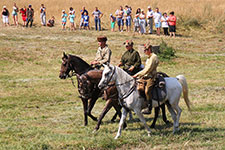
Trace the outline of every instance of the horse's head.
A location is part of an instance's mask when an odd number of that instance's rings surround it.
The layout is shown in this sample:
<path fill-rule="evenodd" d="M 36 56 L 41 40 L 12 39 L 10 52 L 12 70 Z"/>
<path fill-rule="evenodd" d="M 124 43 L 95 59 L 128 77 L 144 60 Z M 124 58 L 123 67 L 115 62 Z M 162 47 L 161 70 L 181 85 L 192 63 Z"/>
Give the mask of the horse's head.
<path fill-rule="evenodd" d="M 68 55 L 64 54 L 66 53 L 64 51 L 63 54 L 61 68 L 59 76 L 60 79 L 65 79 L 69 76 L 69 72 L 72 70 L 71 65 L 69 61 L 70 60 Z"/>
<path fill-rule="evenodd" d="M 98 85 L 99 88 L 101 89 L 107 86 L 108 86 L 108 85 L 111 81 L 115 81 L 114 80 L 115 67 L 111 65 L 103 65 L 104 67 L 103 74 L 102 72 L 102 77 Z"/>

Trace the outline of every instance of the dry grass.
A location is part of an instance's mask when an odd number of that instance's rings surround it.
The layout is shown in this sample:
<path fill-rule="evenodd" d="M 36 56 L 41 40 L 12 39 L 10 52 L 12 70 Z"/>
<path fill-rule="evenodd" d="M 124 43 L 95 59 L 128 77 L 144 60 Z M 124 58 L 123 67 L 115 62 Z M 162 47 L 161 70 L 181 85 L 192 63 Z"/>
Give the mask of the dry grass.
<path fill-rule="evenodd" d="M 162 36 L 148 35 L 133 35 L 133 33 L 123 33 L 104 31 L 101 32 L 78 30 L 74 32 L 64 31 L 58 28 L 52 28 L 36 27 L 32 28 L 12 27 L 0 28 L 0 136 L 0 149 L 100 149 L 210 149 L 224 149 L 225 127 L 225 101 L 224 101 L 225 89 L 224 80 L 225 82 L 225 51 L 224 47 L 225 43 L 225 38 L 223 34 L 215 34 L 211 35 L 210 32 L 203 30 L 190 30 L 189 32 L 179 31 L 182 36 L 175 38 L 170 38 Z M 72 86 L 70 80 L 60 80 L 58 77 L 61 61 L 62 51 L 78 55 L 88 62 L 94 59 L 98 45 L 96 39 L 99 33 L 106 35 L 109 39 L 108 44 L 112 51 L 112 64 L 118 64 L 121 56 L 125 49 L 122 45 L 123 41 L 133 38 L 135 50 L 138 48 L 138 44 L 142 44 L 150 39 L 153 44 L 159 44 L 162 39 L 176 50 L 177 57 L 169 62 L 161 62 L 158 68 L 159 71 L 167 72 L 171 77 L 180 74 L 184 74 L 189 85 L 190 93 L 190 98 L 192 105 L 192 113 L 189 113 L 182 97 L 180 104 L 183 111 L 181 116 L 180 125 L 180 132 L 174 136 L 172 133 L 172 126 L 167 127 L 163 122 L 161 118 L 158 119 L 156 129 L 152 130 L 153 137 L 147 137 L 146 132 L 136 116 L 134 121 L 128 123 L 128 128 L 124 131 L 120 139 L 114 140 L 118 126 L 118 119 L 116 123 L 109 122 L 115 111 L 111 110 L 106 116 L 100 129 L 95 135 L 91 133 L 97 123 L 90 119 L 87 127 L 83 127 L 83 119 L 82 104 L 78 96 L 77 89 Z M 98 116 L 106 102 L 98 100 L 93 110 L 93 115 Z M 150 125 L 153 115 L 147 116 L 149 126 Z M 167 110 L 168 120 L 172 120 Z M 143 63 L 146 57 L 142 57 Z"/>
<path fill-rule="evenodd" d="M 76 10 L 76 14 L 77 18 L 81 18 L 79 12 L 82 6 L 86 6 L 87 10 L 91 13 L 97 5 L 101 11 L 105 14 L 102 20 L 103 28 L 109 28 L 109 14 L 114 13 L 118 9 L 120 5 L 125 6 L 126 4 L 130 5 L 133 9 L 133 13 L 135 13 L 136 9 L 140 7 L 146 11 L 148 5 L 151 5 L 154 10 L 158 6 L 162 12 L 169 12 L 173 10 L 178 17 L 179 22 L 188 24 L 189 22 L 196 21 L 201 24 L 204 24 L 206 29 L 213 30 L 218 30 L 218 28 L 224 32 L 224 26 L 223 28 L 224 23 L 225 13 L 225 0 L 167 0 L 169 1 L 161 0 L 152 0 L 149 4 L 149 1 L 145 0 L 140 1 L 130 0 L 123 0 L 117 1 L 103 0 L 105 1 L 97 0 L 87 0 L 83 1 L 73 0 L 47 0 L 49 1 L 41 0 L 38 1 L 34 0 L 30 0 L 29 2 L 24 0 L 8 0 L 6 1 L 0 1 L 0 6 L 6 5 L 11 13 L 13 3 L 16 2 L 19 7 L 28 6 L 28 4 L 32 4 L 35 10 L 35 23 L 40 25 L 39 12 L 41 2 L 44 3 L 47 8 L 47 18 L 55 15 L 59 25 L 61 22 L 61 13 L 62 9 L 68 10 L 71 6 Z M 79 23 L 79 19 L 76 19 L 77 23 Z M 94 24 L 92 21 L 92 27 Z M 21 22 L 21 17 L 19 17 Z"/>

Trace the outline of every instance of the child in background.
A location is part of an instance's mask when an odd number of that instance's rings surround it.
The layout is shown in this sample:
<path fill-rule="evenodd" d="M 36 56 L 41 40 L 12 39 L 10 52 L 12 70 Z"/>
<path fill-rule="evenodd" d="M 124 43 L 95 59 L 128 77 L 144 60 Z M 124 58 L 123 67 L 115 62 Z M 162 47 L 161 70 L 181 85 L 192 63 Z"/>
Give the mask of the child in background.
<path fill-rule="evenodd" d="M 169 26 L 168 25 L 168 18 L 167 13 L 163 13 L 163 16 L 161 17 L 162 27 L 164 31 L 164 35 L 167 36 L 169 35 L 168 30 Z"/>
<path fill-rule="evenodd" d="M 49 27 L 53 27 L 55 22 L 54 19 L 55 21 L 55 17 L 53 15 L 52 18 L 48 20 L 47 26 Z"/>
<path fill-rule="evenodd" d="M 20 14 L 22 15 L 22 19 L 24 23 L 23 26 L 27 25 L 26 24 L 27 19 L 26 14 L 26 6 L 23 6 L 25 7 L 20 9 Z"/>
<path fill-rule="evenodd" d="M 111 26 L 111 31 L 114 32 L 115 30 L 115 25 L 116 17 L 115 17 L 111 14 L 110 13 Z"/>
<path fill-rule="evenodd" d="M 134 25 L 134 32 L 139 32 L 139 26 L 140 28 L 139 24 L 140 20 L 139 19 L 139 14 L 136 14 L 134 20 L 133 19 Z"/>
<path fill-rule="evenodd" d="M 90 31 L 89 22 L 89 15 L 88 17 L 87 12 L 84 12 L 83 20 L 84 28 L 84 29 L 88 28 Z"/>
<path fill-rule="evenodd" d="M 67 20 L 67 13 L 66 15 L 65 10 L 62 10 L 62 29 L 65 30 L 65 28 Z"/>
<path fill-rule="evenodd" d="M 75 16 L 73 12 L 71 10 L 69 14 L 70 26 L 70 30 L 72 30 L 70 31 L 75 30 L 75 29 L 74 23 L 75 24 L 74 22 Z"/>

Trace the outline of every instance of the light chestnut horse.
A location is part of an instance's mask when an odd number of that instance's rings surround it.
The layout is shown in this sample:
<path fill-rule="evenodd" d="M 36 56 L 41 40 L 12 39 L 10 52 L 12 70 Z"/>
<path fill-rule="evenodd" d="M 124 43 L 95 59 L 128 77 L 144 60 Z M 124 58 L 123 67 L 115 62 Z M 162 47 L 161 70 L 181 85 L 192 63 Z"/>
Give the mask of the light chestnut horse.
<path fill-rule="evenodd" d="M 118 92 L 119 100 L 123 108 L 122 111 L 122 116 L 120 120 L 119 127 L 117 134 L 115 138 L 116 140 L 120 135 L 121 137 L 121 133 L 122 127 L 126 119 L 127 113 L 130 110 L 134 111 L 139 118 L 141 122 L 143 122 L 145 127 L 147 130 L 148 136 L 150 136 L 151 131 L 147 124 L 145 119 L 142 113 L 141 112 L 142 109 L 147 107 L 147 103 L 143 97 L 141 97 L 136 87 L 136 80 L 120 68 L 115 66 L 109 65 L 104 65 L 104 69 L 102 75 L 102 77 L 98 85 L 99 88 L 101 89 L 105 87 L 110 83 L 108 82 L 114 81 Z M 158 103 L 159 102 L 155 100 L 154 99 L 152 104 L 154 108 L 160 106 L 158 105 L 164 103 L 166 104 L 168 109 L 171 114 L 173 121 L 173 133 L 174 133 L 179 130 L 179 124 L 180 116 L 182 111 L 178 104 L 183 90 L 184 99 L 189 110 L 190 110 L 190 102 L 188 98 L 188 86 L 185 78 L 183 75 L 179 75 L 175 77 L 177 78 L 169 77 L 165 77 L 167 95 L 165 99 L 162 101 Z"/>

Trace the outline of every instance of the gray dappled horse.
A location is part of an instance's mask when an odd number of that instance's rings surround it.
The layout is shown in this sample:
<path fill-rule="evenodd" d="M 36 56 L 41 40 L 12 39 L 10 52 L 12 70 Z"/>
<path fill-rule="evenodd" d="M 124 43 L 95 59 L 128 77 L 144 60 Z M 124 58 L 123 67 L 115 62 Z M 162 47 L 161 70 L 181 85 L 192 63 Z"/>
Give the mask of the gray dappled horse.
<path fill-rule="evenodd" d="M 147 107 L 147 102 L 144 98 L 140 96 L 139 92 L 136 87 L 136 83 L 135 79 L 125 72 L 125 71 L 118 67 L 110 65 L 104 65 L 104 69 L 103 71 L 102 78 L 98 85 L 100 89 L 101 89 L 107 86 L 111 81 L 115 81 L 115 83 L 118 93 L 118 97 L 122 106 L 123 106 L 122 112 L 122 116 L 120 120 L 119 127 L 117 134 L 115 138 L 116 140 L 121 134 L 122 127 L 126 119 L 127 114 L 128 110 L 130 110 L 134 111 L 139 118 L 141 122 L 143 122 L 145 127 L 147 130 L 148 136 L 150 136 L 151 131 L 149 127 L 147 126 L 146 121 L 142 113 L 141 112 L 142 109 Z M 177 78 L 169 77 L 165 77 L 167 95 L 165 99 L 161 102 L 158 103 L 157 101 L 153 100 L 152 104 L 154 108 L 159 106 L 159 104 L 166 103 L 168 109 L 171 114 L 173 121 L 173 133 L 174 133 L 179 130 L 179 122 L 180 116 L 182 111 L 178 104 L 181 96 L 182 91 L 183 91 L 184 99 L 189 110 L 190 110 L 190 103 L 188 97 L 188 88 L 186 80 L 184 76 L 183 75 L 179 75 L 175 77 Z"/>

